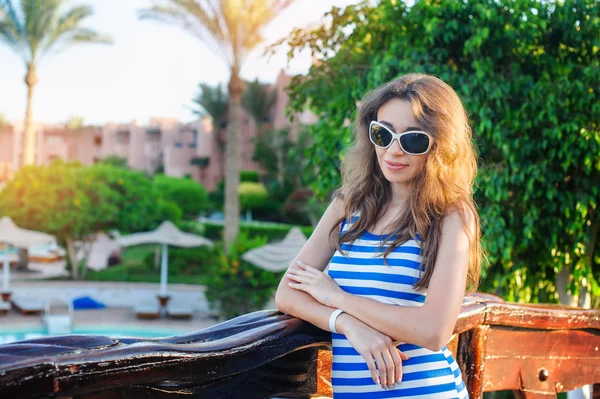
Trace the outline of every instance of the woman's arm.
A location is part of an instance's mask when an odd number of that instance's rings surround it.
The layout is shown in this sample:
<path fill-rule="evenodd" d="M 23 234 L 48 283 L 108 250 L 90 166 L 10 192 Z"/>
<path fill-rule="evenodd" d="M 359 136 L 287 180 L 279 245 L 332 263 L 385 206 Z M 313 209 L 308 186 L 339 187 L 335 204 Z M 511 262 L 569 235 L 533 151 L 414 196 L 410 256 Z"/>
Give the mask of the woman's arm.
<path fill-rule="evenodd" d="M 450 339 L 463 302 L 470 252 L 470 246 L 464 224 L 456 211 L 444 218 L 435 269 L 431 278 L 425 302 L 422 307 L 409 307 L 386 304 L 370 299 L 346 293 L 334 284 L 329 276 L 319 272 L 310 266 L 299 266 L 304 272 L 298 274 L 304 281 L 294 278 L 293 287 L 298 290 L 304 290 L 333 308 L 339 308 L 363 322 L 393 339 L 418 345 L 434 351 L 440 350 Z M 344 319 L 341 319 L 339 327 L 344 328 Z M 472 229 L 471 220 L 468 227 Z"/>
<path fill-rule="evenodd" d="M 330 230 L 343 214 L 342 202 L 335 198 L 325 212 L 305 245 L 293 261 L 292 266 L 300 259 L 307 259 L 311 265 L 320 271 L 325 269 L 334 253 L 338 238 L 335 234 L 329 235 Z M 328 320 L 331 313 L 335 310 L 316 301 L 312 296 L 289 287 L 288 273 L 286 273 L 278 286 L 275 299 L 277 309 L 283 312 L 305 320 L 329 332 Z"/>
<path fill-rule="evenodd" d="M 329 325 L 329 318 L 335 309 L 322 304 L 307 293 L 290 288 L 288 275 L 300 258 L 312 263 L 321 275 L 334 254 L 339 234 L 329 235 L 330 230 L 343 215 L 342 201 L 334 200 L 323 215 L 310 238 L 296 257 L 278 287 L 275 300 L 278 310 L 304 320 L 326 331 L 331 331 Z M 357 352 L 365 359 L 374 382 L 386 388 L 401 380 L 402 376 L 402 361 L 409 357 L 398 351 L 390 337 L 383 334 L 348 314 L 341 314 L 336 320 L 336 329 L 339 333 L 344 334 Z"/>

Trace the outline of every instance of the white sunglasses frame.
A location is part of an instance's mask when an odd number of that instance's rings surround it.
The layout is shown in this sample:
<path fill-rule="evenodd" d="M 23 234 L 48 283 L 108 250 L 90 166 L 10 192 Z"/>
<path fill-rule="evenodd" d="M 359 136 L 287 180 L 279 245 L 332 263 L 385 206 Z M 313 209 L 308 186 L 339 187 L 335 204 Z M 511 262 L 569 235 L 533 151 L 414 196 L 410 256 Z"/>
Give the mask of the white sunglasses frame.
<path fill-rule="evenodd" d="M 392 145 L 394 140 L 397 140 L 400 147 L 406 154 L 418 156 L 419 155 L 424 155 L 428 153 L 433 143 L 433 137 L 428 133 L 424 131 L 417 130 L 398 133 L 393 132 L 389 127 L 377 121 L 371 121 L 369 127 L 369 133 L 368 131 L 369 138 L 372 144 L 379 148 L 387 149 Z M 412 133 L 422 133 L 428 136 L 429 140 L 429 144 L 427 150 L 422 153 L 412 153 L 405 150 L 401 144 L 400 139 L 403 135 L 409 134 Z M 371 135 L 371 130 L 373 125 L 379 126 L 385 129 L 392 135 L 392 139 L 388 146 L 383 147 L 373 142 Z"/>

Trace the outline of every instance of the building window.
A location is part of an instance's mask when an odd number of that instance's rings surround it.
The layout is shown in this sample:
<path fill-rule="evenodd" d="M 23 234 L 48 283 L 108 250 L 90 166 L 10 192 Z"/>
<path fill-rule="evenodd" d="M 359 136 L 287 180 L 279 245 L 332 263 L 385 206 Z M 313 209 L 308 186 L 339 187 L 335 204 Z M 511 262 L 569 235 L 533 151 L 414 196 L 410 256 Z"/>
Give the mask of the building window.
<path fill-rule="evenodd" d="M 129 144 L 129 140 L 130 132 L 127 130 L 120 130 L 122 131 L 117 131 L 117 142 L 120 144 Z"/>
<path fill-rule="evenodd" d="M 187 132 L 189 133 L 188 147 L 191 148 L 196 148 L 197 146 L 198 135 L 198 131 L 197 129 L 193 129 L 191 132 Z"/>

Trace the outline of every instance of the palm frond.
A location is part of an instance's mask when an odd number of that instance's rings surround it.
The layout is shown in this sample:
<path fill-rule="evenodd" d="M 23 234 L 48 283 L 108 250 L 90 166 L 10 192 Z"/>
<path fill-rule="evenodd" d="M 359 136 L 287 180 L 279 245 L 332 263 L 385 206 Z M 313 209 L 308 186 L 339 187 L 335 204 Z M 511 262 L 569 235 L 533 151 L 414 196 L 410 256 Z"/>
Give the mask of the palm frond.
<path fill-rule="evenodd" d="M 138 12 L 139 19 L 150 19 L 173 25 L 179 25 L 210 46 L 213 51 L 222 55 L 227 59 L 228 57 L 227 53 L 223 51 L 227 44 L 218 16 L 214 11 L 214 5 L 209 1 L 206 7 L 202 5 L 196 0 L 164 0 L 162 1 L 155 1 L 155 5 L 148 9 L 143 9 Z"/>
<path fill-rule="evenodd" d="M 37 58 L 40 51 L 44 46 L 44 42 L 48 34 L 53 29 L 62 0 L 21 0 L 21 11 L 23 15 L 26 35 L 32 63 Z"/>
<path fill-rule="evenodd" d="M 139 11 L 139 17 L 143 19 L 151 19 L 179 25 L 198 37 L 225 59 L 232 68 L 239 70 L 247 54 L 259 44 L 263 39 L 260 32 L 276 15 L 291 4 L 295 0 L 154 0 L 152 8 Z"/>
<path fill-rule="evenodd" d="M 20 0 L 20 6 L 18 10 L 13 4 L 15 0 L 0 0 L 0 41 L 4 42 L 22 57 L 27 64 L 33 63 L 43 55 L 50 51 L 56 51 L 58 47 L 65 47 L 77 43 L 87 42 L 110 43 L 111 39 L 94 31 L 81 27 L 82 21 L 93 13 L 92 8 L 88 6 L 76 6 L 61 14 L 61 8 L 66 0 Z"/>
<path fill-rule="evenodd" d="M 56 52 L 60 51 L 64 48 L 74 44 L 83 43 L 94 43 L 109 44 L 113 42 L 110 36 L 101 34 L 91 29 L 81 27 L 82 21 L 93 14 L 93 9 L 89 6 L 76 6 L 66 12 L 58 18 L 56 24 L 47 37 L 44 46 L 44 52 L 52 51 Z"/>
<path fill-rule="evenodd" d="M 12 49 L 27 62 L 28 60 L 28 56 L 26 36 L 21 16 L 17 12 L 12 3 L 11 0 L 0 0 L 0 42 L 3 42 Z"/>

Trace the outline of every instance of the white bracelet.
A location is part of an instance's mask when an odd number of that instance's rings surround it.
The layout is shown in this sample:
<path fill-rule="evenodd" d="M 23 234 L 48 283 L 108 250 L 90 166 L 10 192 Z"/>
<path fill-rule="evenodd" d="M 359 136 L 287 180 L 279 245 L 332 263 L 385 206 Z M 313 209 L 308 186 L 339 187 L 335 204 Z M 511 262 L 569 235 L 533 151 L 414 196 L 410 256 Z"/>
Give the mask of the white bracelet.
<path fill-rule="evenodd" d="M 338 332 L 335 327 L 337 317 L 342 313 L 343 313 L 343 310 L 341 309 L 336 309 L 330 316 L 329 321 L 329 325 L 331 332 L 338 333 Z"/>

